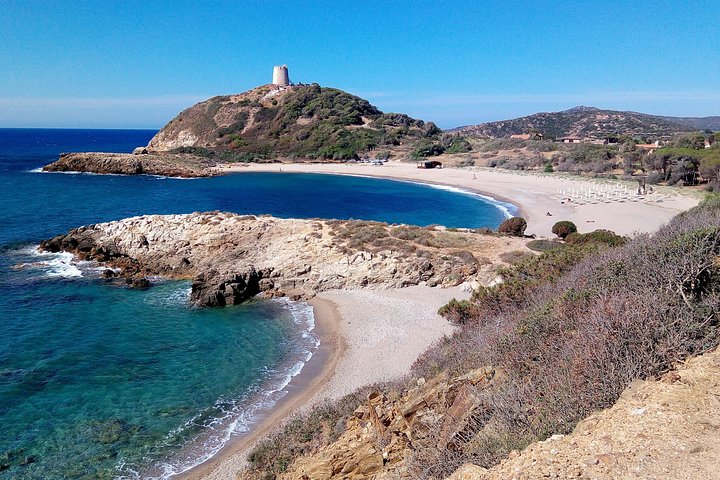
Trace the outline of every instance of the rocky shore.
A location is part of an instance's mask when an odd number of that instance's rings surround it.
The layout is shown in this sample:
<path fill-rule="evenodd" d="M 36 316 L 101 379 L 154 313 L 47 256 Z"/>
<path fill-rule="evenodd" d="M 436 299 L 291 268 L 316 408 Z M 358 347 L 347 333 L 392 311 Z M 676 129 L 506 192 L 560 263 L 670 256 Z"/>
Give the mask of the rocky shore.
<path fill-rule="evenodd" d="M 61 154 L 57 161 L 43 167 L 43 171 L 54 172 L 83 172 L 103 174 L 115 174 L 138 175 L 143 174 L 190 178 L 214 176 L 218 174 L 212 168 L 216 163 L 206 158 L 190 154 L 152 153 L 132 154 L 89 152 L 87 153 L 71 153 Z"/>
<path fill-rule="evenodd" d="M 81 227 L 41 243 L 41 250 L 72 252 L 82 259 L 93 260 L 115 270 L 106 270 L 106 277 L 119 276 L 136 286 L 148 286 L 147 276 L 193 279 L 191 301 L 199 306 L 218 306 L 240 303 L 262 291 L 271 296 L 288 296 L 294 299 L 307 299 L 324 290 L 355 288 L 390 288 L 414 285 L 455 286 L 464 283 L 483 284 L 493 280 L 503 252 L 526 250 L 524 239 L 481 234 L 470 231 L 450 232 L 441 227 L 431 228 L 387 225 L 379 222 L 281 219 L 268 216 L 246 216 L 221 212 L 178 215 L 152 215 Z"/>

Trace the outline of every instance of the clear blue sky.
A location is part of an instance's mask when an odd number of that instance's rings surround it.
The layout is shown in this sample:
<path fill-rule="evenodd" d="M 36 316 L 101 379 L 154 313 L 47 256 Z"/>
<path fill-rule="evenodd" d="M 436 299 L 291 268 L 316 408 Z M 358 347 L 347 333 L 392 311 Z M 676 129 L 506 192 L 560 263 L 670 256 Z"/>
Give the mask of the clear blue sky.
<path fill-rule="evenodd" d="M 509 118 L 541 111 L 563 110 L 579 104 L 678 116 L 720 115 L 720 0 L 658 1 L 388 1 L 248 1 L 244 2 L 134 1 L 62 1 L 0 0 L 0 127 L 82 127 L 159 128 L 181 110 L 210 96 L 240 92 L 271 81 L 272 65 L 288 64 L 292 80 L 340 88 L 364 97 L 384 111 L 402 112 L 448 127 Z"/>

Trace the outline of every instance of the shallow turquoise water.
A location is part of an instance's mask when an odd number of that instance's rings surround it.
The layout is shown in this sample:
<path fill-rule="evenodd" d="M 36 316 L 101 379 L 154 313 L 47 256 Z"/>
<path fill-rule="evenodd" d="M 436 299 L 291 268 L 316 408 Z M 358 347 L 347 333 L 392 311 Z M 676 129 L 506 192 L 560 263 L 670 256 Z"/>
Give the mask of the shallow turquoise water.
<path fill-rule="evenodd" d="M 35 169 L 54 159 L 60 151 L 127 151 L 150 140 L 152 131 L 0 130 L 0 426 L 0 478 L 65 478 L 162 477 L 191 465 L 216 450 L 231 431 L 241 431 L 252 423 L 255 412 L 283 395 L 282 387 L 316 346 L 309 307 L 284 301 L 259 301 L 222 309 L 197 309 L 187 306 L 188 282 L 157 282 L 147 291 L 132 290 L 119 283 L 100 279 L 95 265 L 75 263 L 69 255 L 38 254 L 33 248 L 39 241 L 77 226 L 147 213 L 178 213 L 213 210 L 295 217 L 360 218 L 421 225 L 438 224 L 461 227 L 496 226 L 505 216 L 497 207 L 476 197 L 413 184 L 365 178 L 294 174 L 243 174 L 211 179 L 188 180 L 140 177 L 32 173 Z"/>

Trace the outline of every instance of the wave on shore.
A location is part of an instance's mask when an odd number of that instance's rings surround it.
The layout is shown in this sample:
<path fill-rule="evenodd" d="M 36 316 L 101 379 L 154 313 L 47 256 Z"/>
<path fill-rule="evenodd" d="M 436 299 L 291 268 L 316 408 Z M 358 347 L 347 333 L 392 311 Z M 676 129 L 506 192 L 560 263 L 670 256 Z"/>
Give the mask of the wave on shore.
<path fill-rule="evenodd" d="M 418 182 L 417 183 L 431 187 L 436 189 L 458 194 L 460 194 L 479 198 L 486 202 L 491 204 L 500 210 L 506 218 L 510 218 L 514 216 L 518 213 L 518 207 L 511 203 L 502 201 L 490 196 L 456 187 L 446 185 Z"/>
<path fill-rule="evenodd" d="M 266 300 L 278 304 L 290 317 L 297 328 L 292 337 L 286 340 L 292 347 L 287 359 L 279 368 L 264 370 L 264 378 L 251 392 L 237 399 L 219 398 L 214 405 L 196 414 L 183 425 L 167 435 L 166 441 L 169 446 L 185 431 L 200 430 L 197 435 L 168 460 L 145 468 L 128 465 L 121 459 L 117 466 L 119 478 L 164 480 L 188 471 L 204 463 L 212 458 L 235 437 L 249 433 L 276 404 L 288 394 L 287 387 L 294 378 L 299 375 L 318 347 L 320 342 L 313 332 L 315 327 L 315 321 L 312 307 L 304 302 L 293 302 L 284 298 Z"/>

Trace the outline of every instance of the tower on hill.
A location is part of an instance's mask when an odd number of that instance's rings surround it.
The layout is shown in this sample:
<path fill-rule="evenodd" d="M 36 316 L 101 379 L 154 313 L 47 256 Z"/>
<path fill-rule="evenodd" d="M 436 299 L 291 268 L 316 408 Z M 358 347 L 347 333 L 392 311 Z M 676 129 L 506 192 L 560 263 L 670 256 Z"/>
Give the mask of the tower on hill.
<path fill-rule="evenodd" d="M 286 86 L 290 85 L 288 70 L 287 64 L 280 66 L 274 66 L 273 71 L 273 79 L 272 84 L 280 86 Z"/>

